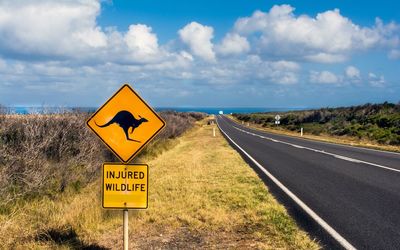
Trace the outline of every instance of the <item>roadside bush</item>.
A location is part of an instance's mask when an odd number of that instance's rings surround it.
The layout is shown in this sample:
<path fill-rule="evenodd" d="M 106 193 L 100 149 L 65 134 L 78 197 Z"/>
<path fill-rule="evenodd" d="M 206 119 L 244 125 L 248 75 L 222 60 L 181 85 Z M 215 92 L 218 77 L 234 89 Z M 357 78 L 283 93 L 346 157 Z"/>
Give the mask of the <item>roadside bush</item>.
<path fill-rule="evenodd" d="M 98 177 L 101 164 L 106 161 L 116 161 L 116 157 L 111 153 L 93 133 L 86 128 L 85 122 L 90 115 L 81 111 L 56 114 L 40 114 L 20 115 L 0 114 L 0 208 L 21 198 L 30 198 L 41 195 L 47 195 L 52 196 L 57 193 L 62 192 L 69 186 L 79 189 Z M 196 120 L 204 118 L 206 114 L 194 113 L 161 112 L 161 115 L 168 125 L 156 138 L 153 143 L 177 137 L 192 126 Z"/>
<path fill-rule="evenodd" d="M 105 160 L 104 148 L 101 144 L 85 127 L 86 114 L 80 113 L 69 113 L 67 114 L 41 115 L 4 115 L 0 133 L 0 153 L 1 157 L 0 164 L 1 168 L 0 179 L 0 196 L 5 203 L 12 201 L 21 196 L 35 196 L 39 194 L 51 194 L 58 191 L 63 191 L 68 183 L 79 181 L 85 183 L 92 181 L 102 160 Z"/>
<path fill-rule="evenodd" d="M 162 118 L 166 121 L 166 126 L 164 130 L 158 135 L 157 139 L 171 139 L 181 135 L 184 132 L 193 125 L 194 122 L 205 118 L 207 114 L 196 112 L 187 112 L 185 113 L 181 112 L 169 111 L 165 111 L 160 114 Z"/>
<path fill-rule="evenodd" d="M 357 106 L 333 108 L 323 108 L 316 110 L 293 111 L 287 112 L 280 112 L 281 120 L 280 127 L 292 131 L 304 126 L 304 131 L 317 135 L 322 134 L 341 136 L 351 136 L 359 138 L 372 140 L 382 144 L 395 145 L 400 145 L 400 104 L 395 104 L 386 102 L 381 104 L 368 104 Z M 277 113 L 256 113 L 254 114 L 232 114 L 238 119 L 245 122 L 252 122 L 258 124 L 262 124 L 263 127 L 274 127 L 274 117 Z"/>

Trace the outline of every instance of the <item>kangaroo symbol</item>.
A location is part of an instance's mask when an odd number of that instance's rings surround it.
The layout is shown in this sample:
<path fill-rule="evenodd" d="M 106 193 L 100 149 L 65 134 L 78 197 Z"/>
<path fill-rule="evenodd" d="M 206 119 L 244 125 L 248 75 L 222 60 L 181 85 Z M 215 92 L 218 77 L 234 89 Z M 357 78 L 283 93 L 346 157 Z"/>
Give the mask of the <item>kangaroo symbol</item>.
<path fill-rule="evenodd" d="M 148 122 L 147 118 L 142 118 L 139 114 L 139 120 L 136 119 L 129 111 L 123 110 L 117 113 L 110 121 L 103 125 L 98 125 L 95 121 L 95 124 L 99 127 L 103 128 L 115 123 L 116 123 L 123 129 L 126 136 L 126 139 L 130 141 L 140 142 L 140 141 L 132 139 L 129 138 L 128 130 L 131 128 L 131 130 L 130 134 L 138 127 L 144 122 Z"/>

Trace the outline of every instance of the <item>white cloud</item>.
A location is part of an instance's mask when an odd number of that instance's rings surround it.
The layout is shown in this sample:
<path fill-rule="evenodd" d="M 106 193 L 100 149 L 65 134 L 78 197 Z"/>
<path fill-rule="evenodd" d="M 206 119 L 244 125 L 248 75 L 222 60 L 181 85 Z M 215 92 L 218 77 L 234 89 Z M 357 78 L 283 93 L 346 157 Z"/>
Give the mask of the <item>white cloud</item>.
<path fill-rule="evenodd" d="M 310 76 L 309 78 L 310 82 L 314 83 L 331 84 L 335 84 L 339 83 L 340 79 L 340 78 L 333 73 L 329 71 L 322 71 L 320 72 L 316 71 L 312 71 L 310 72 Z"/>
<path fill-rule="evenodd" d="M 236 22 L 234 26 L 234 29 L 239 33 L 248 35 L 254 32 L 265 30 L 268 26 L 268 13 L 263 12 L 259 10 L 256 10 L 251 17 L 247 17 L 239 18 Z M 275 5 L 270 11 L 271 16 L 275 16 L 274 13 L 276 9 Z M 282 11 L 285 8 L 290 8 L 290 6 L 286 5 L 282 5 L 281 7 Z M 290 9 L 289 12 L 291 11 Z"/>
<path fill-rule="evenodd" d="M 357 68 L 353 66 L 348 66 L 345 70 L 345 76 L 351 81 L 355 82 L 359 82 L 361 78 L 360 70 Z"/>
<path fill-rule="evenodd" d="M 59 56 L 64 56 L 79 57 L 85 52 L 98 48 L 103 48 L 107 46 L 107 37 L 96 23 L 96 18 L 100 12 L 100 3 L 96 0 L 66 1 L 34 1 L 23 0 L 19 1 L 2 1 L 0 5 L 0 38 L 1 50 L 20 55 Z"/>
<path fill-rule="evenodd" d="M 125 35 L 124 40 L 128 47 L 130 54 L 134 60 L 139 61 L 149 61 L 160 55 L 157 36 L 152 32 L 152 28 L 146 25 L 140 24 L 130 25 L 128 31 Z"/>
<path fill-rule="evenodd" d="M 213 50 L 214 44 L 210 41 L 213 37 L 213 27 L 203 25 L 196 22 L 191 22 L 177 32 L 184 43 L 188 45 L 193 54 L 208 61 L 215 61 L 215 54 Z"/>
<path fill-rule="evenodd" d="M 395 48 L 399 46 L 400 46 L 400 36 L 399 38 L 400 27 L 398 24 L 393 21 L 387 24 L 384 24 L 382 20 L 379 18 L 375 18 L 375 23 L 374 30 L 378 32 L 380 36 L 380 44 L 383 46 L 390 48 Z"/>
<path fill-rule="evenodd" d="M 6 70 L 7 65 L 6 61 L 0 58 L 0 71 L 4 70 L 5 68 Z"/>
<path fill-rule="evenodd" d="M 277 70 L 281 70 L 298 71 L 300 69 L 300 65 L 297 63 L 291 61 L 287 61 L 281 60 L 280 61 L 276 61 L 271 63 L 272 67 Z"/>
<path fill-rule="evenodd" d="M 390 51 L 388 55 L 389 58 L 394 60 L 399 59 L 400 59 L 400 50 L 398 49 L 394 49 Z"/>
<path fill-rule="evenodd" d="M 221 43 L 217 48 L 218 52 L 223 55 L 228 55 L 241 54 L 249 51 L 250 50 L 250 46 L 248 41 L 246 37 L 240 35 L 235 33 L 228 33 L 223 39 Z"/>
<path fill-rule="evenodd" d="M 211 88 L 231 88 L 238 92 L 253 89 L 255 94 L 273 92 L 277 89 L 294 89 L 296 84 L 302 88 L 307 82 L 331 84 L 335 86 L 362 81 L 360 70 L 353 66 L 348 66 L 340 76 L 328 71 L 302 71 L 300 60 L 323 63 L 336 63 L 348 60 L 355 50 L 364 50 L 379 46 L 392 49 L 387 56 L 394 59 L 399 57 L 398 25 L 394 23 L 384 24 L 378 18 L 374 27 L 361 27 L 356 25 L 337 10 L 322 12 L 315 17 L 294 15 L 294 10 L 290 5 L 275 6 L 268 12 L 256 11 L 252 16 L 238 19 L 234 28 L 213 44 L 214 28 L 193 21 L 178 31 L 178 39 L 172 38 L 164 44 L 160 44 L 155 30 L 145 24 L 131 24 L 127 30 L 121 30 L 116 27 L 100 27 L 96 20 L 100 14 L 100 0 L 63 0 L 59 1 L 43 0 L 32 2 L 27 0 L 15 1 L 0 1 L 0 99 L 13 103 L 17 88 L 23 93 L 27 93 L 39 103 L 45 94 L 56 103 L 68 92 L 79 102 L 86 100 L 84 93 L 88 95 L 101 89 L 112 92 L 122 82 L 138 82 L 149 93 L 159 93 L 169 97 L 174 94 L 187 97 L 195 87 L 200 91 L 208 91 L 201 85 L 207 85 Z M 372 86 L 384 86 L 385 78 L 372 73 L 364 77 Z M 26 97 L 21 95 L 18 100 L 25 101 Z M 57 96 L 59 90 L 65 94 Z M 307 68 L 316 64 L 306 64 Z"/>
<path fill-rule="evenodd" d="M 374 73 L 370 72 L 368 75 L 368 79 L 371 86 L 376 87 L 383 87 L 385 84 L 385 79 L 383 75 L 378 76 Z"/>
<path fill-rule="evenodd" d="M 183 58 L 189 60 L 189 61 L 193 61 L 194 60 L 191 54 L 185 51 L 181 51 L 180 54 Z"/>
<path fill-rule="evenodd" d="M 272 76 L 272 81 L 277 82 L 275 83 L 286 85 L 290 85 L 298 83 L 298 76 L 296 73 L 292 72 L 274 72 L 274 73 Z"/>
<path fill-rule="evenodd" d="M 237 59 L 221 60 L 218 64 L 211 67 L 206 67 L 197 72 L 196 78 L 205 80 L 206 82 L 220 84 L 236 84 L 260 82 L 266 85 L 272 85 L 276 84 L 287 85 L 298 83 L 298 74 L 300 67 L 297 63 L 288 61 L 265 61 L 256 55 L 249 55 L 242 59 Z"/>
<path fill-rule="evenodd" d="M 342 62 L 347 60 L 347 57 L 343 55 L 339 54 L 332 54 L 320 52 L 321 53 L 306 55 L 305 54 L 304 58 L 310 61 L 320 63 L 333 63 Z"/>
<path fill-rule="evenodd" d="M 374 27 L 361 27 L 355 24 L 349 19 L 341 15 L 340 11 L 336 9 L 318 13 L 315 18 L 305 15 L 296 16 L 294 13 L 294 8 L 289 5 L 276 5 L 271 8 L 269 12 L 256 11 L 252 16 L 238 19 L 235 24 L 234 30 L 240 34 L 243 34 L 248 36 L 252 35 L 256 37 L 258 49 L 262 53 L 285 57 L 293 57 L 317 62 L 328 63 L 344 61 L 354 50 L 362 50 L 381 45 L 388 45 L 393 46 L 398 44 L 398 37 L 395 35 L 399 28 L 396 24 L 392 23 L 385 25 L 378 18 Z"/>
<path fill-rule="evenodd" d="M 95 27 L 95 28 L 76 32 L 72 34 L 72 38 L 74 38 L 78 41 L 81 41 L 90 47 L 95 48 L 99 48 L 106 47 L 107 45 L 107 38 L 105 34 L 103 33 L 99 27 Z"/>
<path fill-rule="evenodd" d="M 289 61 L 285 61 L 261 61 L 258 65 L 253 63 L 254 70 L 253 74 L 261 79 L 265 79 L 272 83 L 282 84 L 285 85 L 289 85 L 298 83 L 298 71 L 300 70 L 300 66 L 297 63 Z"/>
<path fill-rule="evenodd" d="M 298 83 L 298 71 L 300 70 L 300 66 L 297 63 L 289 61 L 285 61 L 281 60 L 281 61 L 270 62 L 269 65 L 270 69 L 271 70 L 267 71 L 270 75 L 271 81 L 275 83 L 286 85 L 289 85 Z"/>

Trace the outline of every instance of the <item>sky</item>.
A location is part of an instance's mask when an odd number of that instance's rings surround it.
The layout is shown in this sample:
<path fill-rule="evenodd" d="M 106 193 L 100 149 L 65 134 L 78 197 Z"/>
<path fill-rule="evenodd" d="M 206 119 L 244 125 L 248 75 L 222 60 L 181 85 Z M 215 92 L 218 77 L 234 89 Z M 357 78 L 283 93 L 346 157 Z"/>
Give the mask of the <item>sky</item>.
<path fill-rule="evenodd" d="M 101 105 L 124 83 L 128 83 L 153 107 L 253 107 L 290 108 L 333 107 L 388 101 L 397 104 L 400 100 L 400 3 L 396 1 L 328 1 L 324 0 L 302 1 L 272 1 L 262 0 L 214 1 L 149 0 L 143 1 L 53 0 L 0 0 L 0 104 L 8 106 L 66 106 L 95 107 Z"/>

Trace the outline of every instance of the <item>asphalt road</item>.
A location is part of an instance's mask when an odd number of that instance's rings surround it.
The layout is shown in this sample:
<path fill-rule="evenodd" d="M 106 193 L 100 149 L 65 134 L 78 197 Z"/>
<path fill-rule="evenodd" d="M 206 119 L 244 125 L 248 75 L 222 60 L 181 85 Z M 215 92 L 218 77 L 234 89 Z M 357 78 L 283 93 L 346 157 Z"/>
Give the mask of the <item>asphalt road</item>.
<path fill-rule="evenodd" d="M 285 196 L 301 209 L 330 236 L 334 239 L 337 245 L 345 248 L 370 249 L 400 249 L 400 154 L 321 142 L 258 131 L 236 123 L 226 117 L 219 115 L 216 122 L 229 142 L 242 154 L 245 159 L 256 167 L 261 169 L 261 174 L 278 188 L 282 189 Z"/>

